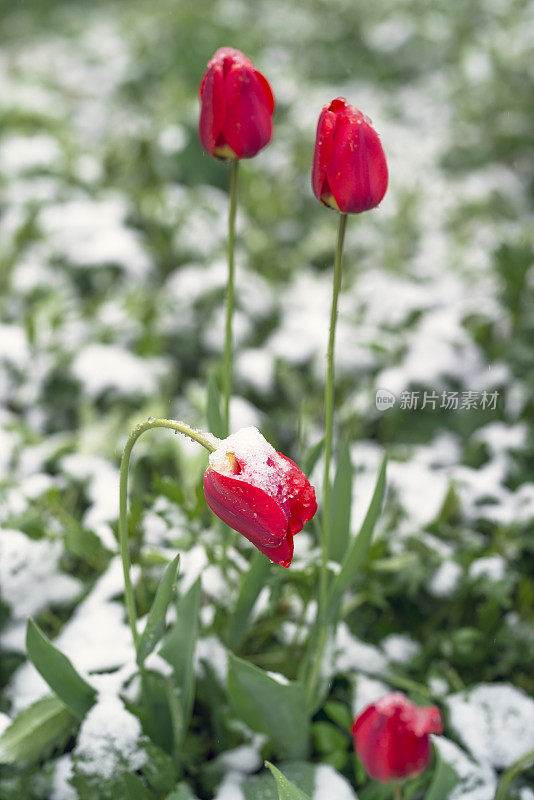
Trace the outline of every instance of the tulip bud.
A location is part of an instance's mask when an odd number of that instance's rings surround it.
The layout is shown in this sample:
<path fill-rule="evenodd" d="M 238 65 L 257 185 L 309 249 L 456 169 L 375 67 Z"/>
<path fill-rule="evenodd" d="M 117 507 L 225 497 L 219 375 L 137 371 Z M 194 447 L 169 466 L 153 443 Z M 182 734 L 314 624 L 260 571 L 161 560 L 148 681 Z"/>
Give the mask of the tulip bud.
<path fill-rule="evenodd" d="M 435 707 L 420 708 L 411 703 L 402 693 L 396 692 L 388 695 L 370 705 L 355 719 L 352 729 L 355 749 L 370 776 L 381 783 L 401 779 L 421 773 L 428 765 L 431 757 L 429 733 L 442 733 L 443 725 L 440 711 Z"/>
<path fill-rule="evenodd" d="M 243 429 L 221 441 L 209 458 L 209 465 L 204 476 L 204 490 L 206 501 L 214 513 L 232 528 L 243 535 L 273 562 L 285 567 L 290 565 L 293 555 L 293 537 L 315 514 L 317 507 L 314 490 L 303 473 L 293 461 L 277 451 L 268 443 L 257 429 L 252 427 Z"/>
<path fill-rule="evenodd" d="M 272 138 L 272 117 L 274 109 L 274 97 L 269 83 L 244 54 L 230 47 L 219 48 L 208 63 L 208 68 L 202 79 L 200 86 L 201 113 L 199 123 L 199 135 L 202 146 L 210 155 L 223 160 L 253 158 Z"/>
<path fill-rule="evenodd" d="M 372 126 L 371 120 L 343 98 L 337 98 L 328 105 L 324 106 L 318 122 L 312 174 L 312 186 L 315 195 L 320 202 L 343 213 L 359 213 L 376 207 L 385 195 L 388 182 L 388 171 L 385 157 L 378 135 Z"/>

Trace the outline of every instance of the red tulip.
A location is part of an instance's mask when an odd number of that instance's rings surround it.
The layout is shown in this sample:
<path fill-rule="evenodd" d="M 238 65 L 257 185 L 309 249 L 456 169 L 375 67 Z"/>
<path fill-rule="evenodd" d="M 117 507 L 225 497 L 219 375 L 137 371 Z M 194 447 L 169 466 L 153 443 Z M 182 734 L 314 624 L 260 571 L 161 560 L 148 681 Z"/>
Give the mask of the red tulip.
<path fill-rule="evenodd" d="M 217 516 L 232 528 L 242 534 L 273 562 L 285 567 L 290 565 L 293 555 L 293 537 L 315 514 L 317 507 L 314 490 L 303 473 L 293 461 L 275 450 L 255 428 L 245 428 L 223 440 L 210 456 L 209 465 L 204 475 L 204 491 L 207 503 Z"/>
<path fill-rule="evenodd" d="M 372 126 L 371 120 L 343 98 L 337 98 L 328 105 L 324 106 L 318 122 L 312 174 L 312 184 L 314 193 L 320 202 L 343 213 L 359 213 L 376 207 L 385 195 L 388 182 L 388 171 L 385 157 L 378 135 Z"/>
<path fill-rule="evenodd" d="M 370 705 L 355 719 L 352 729 L 355 748 L 369 775 L 378 781 L 383 782 L 405 778 L 420 773 L 428 766 L 431 757 L 429 733 L 441 733 L 443 728 L 442 717 L 437 707 L 420 708 L 411 703 L 402 693 L 395 692 L 388 695 Z"/>
<path fill-rule="evenodd" d="M 199 135 L 202 146 L 210 155 L 223 160 L 250 158 L 256 155 L 272 138 L 272 117 L 274 109 L 274 97 L 269 83 L 244 54 L 230 47 L 223 47 L 218 49 L 208 64 L 208 68 L 202 79 L 200 86 L 201 111 L 199 125 Z"/>

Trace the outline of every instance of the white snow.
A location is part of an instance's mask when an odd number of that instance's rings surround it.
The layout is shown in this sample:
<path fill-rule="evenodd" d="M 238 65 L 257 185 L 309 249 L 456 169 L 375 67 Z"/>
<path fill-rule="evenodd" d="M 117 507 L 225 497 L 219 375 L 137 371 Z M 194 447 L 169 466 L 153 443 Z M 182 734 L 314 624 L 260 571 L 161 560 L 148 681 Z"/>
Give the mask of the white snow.
<path fill-rule="evenodd" d="M 391 634 L 380 643 L 382 648 L 389 660 L 398 663 L 408 663 L 414 659 L 421 650 L 421 646 L 406 634 Z"/>
<path fill-rule="evenodd" d="M 2 712 L 0 712 L 0 736 L 6 728 L 11 724 L 11 718 L 7 715 Z"/>
<path fill-rule="evenodd" d="M 198 639 L 195 654 L 195 670 L 198 674 L 202 672 L 202 662 L 205 661 L 210 664 L 214 671 L 216 676 L 222 685 L 226 685 L 227 669 L 227 650 L 216 636 L 203 637 Z"/>
<path fill-rule="evenodd" d="M 436 597 L 442 598 L 451 595 L 456 589 L 458 585 L 462 571 L 461 567 L 455 561 L 449 560 L 443 562 L 438 568 L 432 576 L 429 582 L 428 587 L 429 592 Z"/>
<path fill-rule="evenodd" d="M 112 599 L 122 594 L 123 588 L 122 562 L 117 555 L 110 563 L 107 570 L 99 579 L 84 601 L 79 606 L 53 643 L 70 658 L 77 670 L 82 674 L 87 676 L 92 672 L 102 672 L 129 664 L 133 657 L 133 647 L 130 629 L 125 619 L 125 612 L 123 604 Z M 8 694 L 13 700 L 15 710 L 20 710 L 41 697 L 48 691 L 48 687 L 30 662 L 25 662 L 15 672 L 9 685 Z M 134 581 L 137 573 L 133 568 L 131 577 Z M 88 681 L 93 684 L 95 676 L 89 676 Z"/>
<path fill-rule="evenodd" d="M 98 531 L 101 524 L 116 520 L 118 516 L 119 492 L 119 470 L 103 458 L 98 456 L 75 453 L 62 458 L 60 464 L 62 472 L 71 479 L 82 482 L 86 485 L 86 490 L 90 505 L 84 514 L 83 521 L 88 528 Z M 113 545 L 112 549 L 116 549 L 116 542 L 112 537 L 112 542 L 106 542 L 106 546 Z"/>
<path fill-rule="evenodd" d="M 473 689 L 450 696 L 447 700 L 450 716 L 450 723 L 459 738 L 478 762 L 490 764 L 494 767 L 500 769 L 508 767 L 528 752 L 534 749 L 534 700 L 519 689 L 509 684 L 481 684 Z"/>
<path fill-rule="evenodd" d="M 289 680 L 282 674 L 277 672 L 271 671 L 267 671 L 267 674 L 274 680 L 278 683 L 282 685 L 289 685 Z"/>
<path fill-rule="evenodd" d="M 312 800 L 344 800 L 357 800 L 357 797 L 351 787 L 347 780 L 334 770 L 330 765 L 320 764 L 314 769 L 314 780 L 315 782 Z"/>
<path fill-rule="evenodd" d="M 243 780 L 243 774 L 239 772 L 228 772 L 221 783 L 213 800 L 246 800 L 245 796 L 241 787 Z"/>
<path fill-rule="evenodd" d="M 255 427 L 247 427 L 240 430 L 219 442 L 216 450 L 210 454 L 209 465 L 215 471 L 252 484 L 262 489 L 269 494 L 276 496 L 283 475 L 290 466 L 279 458 L 274 448 Z M 234 474 L 236 460 L 240 467 L 239 474 Z"/>
<path fill-rule="evenodd" d="M 493 800 L 497 784 L 496 774 L 486 762 L 477 763 L 469 758 L 455 743 L 442 736 L 432 735 L 432 739 L 438 750 L 443 761 L 452 767 L 459 779 L 458 783 L 448 796 L 446 800 Z"/>
<path fill-rule="evenodd" d="M 137 279 L 146 275 L 150 267 L 149 259 L 143 248 L 139 234 L 125 225 L 128 207 L 123 197 L 116 195 L 111 195 L 105 199 L 93 200 L 82 196 L 64 203 L 49 204 L 40 211 L 39 218 L 40 225 L 51 248 L 75 266 L 86 267 L 102 264 L 117 264 L 127 273 Z"/>
<path fill-rule="evenodd" d="M 112 695 L 103 695 L 86 716 L 80 729 L 74 753 L 77 764 L 77 769 L 90 775 L 96 774 L 107 780 L 121 767 L 133 771 L 142 767 L 146 760 L 146 754 L 140 746 L 141 726 L 138 718 L 128 712 L 119 698 Z"/>
<path fill-rule="evenodd" d="M 3 139 L 0 151 L 0 171 L 4 176 L 13 178 L 20 173 L 31 170 L 50 169 L 57 167 L 60 157 L 60 150 L 57 142 L 52 136 L 45 134 L 38 134 L 30 136 L 13 135 Z"/>
<path fill-rule="evenodd" d="M 108 390 L 117 396 L 128 397 L 139 395 L 150 397 L 157 393 L 159 382 L 165 371 L 165 363 L 160 359 L 152 359 L 140 358 L 127 349 L 116 345 L 92 343 L 83 348 L 74 359 L 72 370 L 74 377 L 82 384 L 84 392 L 91 398 L 96 399 Z"/>
<path fill-rule="evenodd" d="M 361 672 L 356 677 L 352 708 L 354 717 L 358 715 L 369 705 L 375 702 L 392 690 L 389 686 L 381 681 L 371 678 Z"/>
<path fill-rule="evenodd" d="M 63 552 L 62 542 L 45 539 L 32 540 L 20 531 L 0 529 L 0 582 L 3 600 L 11 606 L 13 620 L 22 620 L 29 616 L 33 616 L 51 605 L 60 605 L 73 601 L 81 590 L 81 583 L 76 579 L 59 571 L 59 562 Z"/>
<path fill-rule="evenodd" d="M 335 668 L 340 672 L 351 672 L 356 671 L 369 673 L 374 675 L 385 672 L 387 665 L 387 660 L 377 647 L 364 643 L 352 635 L 344 622 L 338 626 L 335 644 Z"/>
<path fill-rule="evenodd" d="M 272 391 L 274 380 L 274 359 L 272 354 L 268 349 L 260 348 L 251 348 L 241 351 L 238 355 L 236 361 L 236 373 L 241 381 L 250 386 L 257 392 L 262 394 L 267 394 Z"/>
<path fill-rule="evenodd" d="M 262 760 L 259 750 L 263 742 L 265 737 L 256 737 L 256 741 L 252 744 L 243 745 L 231 750 L 226 751 L 217 759 L 217 763 L 224 767 L 225 772 L 239 772 L 244 774 L 248 774 L 256 772 L 262 764 Z"/>
<path fill-rule="evenodd" d="M 468 574 L 471 579 L 475 580 L 481 577 L 496 581 L 502 580 L 506 574 L 507 566 L 506 561 L 500 556 L 496 555 L 477 559 L 471 563 Z"/>
<path fill-rule="evenodd" d="M 54 763 L 54 770 L 52 779 L 51 796 L 51 800 L 77 800 L 78 794 L 69 782 L 69 780 L 72 776 L 72 757 L 70 753 L 59 757 Z"/>

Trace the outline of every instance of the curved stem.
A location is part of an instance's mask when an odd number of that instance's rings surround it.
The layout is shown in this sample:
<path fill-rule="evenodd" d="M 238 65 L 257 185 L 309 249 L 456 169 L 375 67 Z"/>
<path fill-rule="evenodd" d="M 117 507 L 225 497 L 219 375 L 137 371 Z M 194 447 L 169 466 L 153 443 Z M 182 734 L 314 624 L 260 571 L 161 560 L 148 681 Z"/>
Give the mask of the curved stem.
<path fill-rule="evenodd" d="M 127 511 L 128 472 L 131 453 L 134 445 L 137 440 L 144 432 L 153 428 L 168 428 L 185 435 L 197 442 L 211 452 L 216 449 L 213 443 L 203 433 L 193 429 L 185 423 L 178 421 L 166 419 L 150 419 L 145 422 L 137 425 L 130 435 L 123 452 L 120 469 L 119 514 L 119 535 L 121 556 L 123 568 L 125 591 L 125 600 L 129 622 L 136 650 L 138 645 L 139 637 L 137 630 L 137 613 L 133 588 L 130 572 L 131 565 L 128 544 Z"/>
<path fill-rule="evenodd" d="M 228 272 L 226 298 L 225 350 L 224 351 L 223 380 L 224 412 L 225 434 L 229 435 L 230 421 L 230 402 L 232 390 L 232 354 L 233 340 L 232 333 L 234 302 L 234 276 L 235 224 L 237 204 L 237 190 L 239 161 L 235 158 L 231 163 L 230 192 L 230 200 L 228 224 Z"/>
<path fill-rule="evenodd" d="M 334 263 L 333 291 L 327 357 L 327 371 L 325 389 L 325 443 L 324 460 L 322 538 L 322 560 L 320 582 L 320 607 L 324 611 L 326 607 L 327 583 L 327 564 L 329 556 L 329 546 L 331 522 L 330 495 L 331 490 L 330 477 L 330 470 L 332 450 L 335 376 L 334 356 L 336 327 L 338 311 L 338 299 L 340 290 L 342 273 L 341 267 L 344 238 L 347 218 L 347 214 L 340 214 Z"/>

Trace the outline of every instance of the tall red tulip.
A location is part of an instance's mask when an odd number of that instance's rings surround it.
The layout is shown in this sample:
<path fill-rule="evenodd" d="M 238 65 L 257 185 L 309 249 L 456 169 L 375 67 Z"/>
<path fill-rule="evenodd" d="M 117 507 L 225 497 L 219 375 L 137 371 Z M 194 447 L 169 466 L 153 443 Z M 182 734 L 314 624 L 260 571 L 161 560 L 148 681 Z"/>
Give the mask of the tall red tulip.
<path fill-rule="evenodd" d="M 359 213 L 376 207 L 385 195 L 388 182 L 388 172 L 385 155 L 378 135 L 372 126 L 370 119 L 343 98 L 338 98 L 324 106 L 318 122 L 312 174 L 312 184 L 314 193 L 320 202 L 343 213 Z"/>
<path fill-rule="evenodd" d="M 402 693 L 396 692 L 388 695 L 367 707 L 355 720 L 352 729 L 355 748 L 369 775 L 378 781 L 385 782 L 406 778 L 422 772 L 429 764 L 431 756 L 429 733 L 442 733 L 443 725 L 439 709 L 435 707 L 420 708 L 411 703 Z"/>
<path fill-rule="evenodd" d="M 208 64 L 208 68 L 201 81 L 200 88 L 201 111 L 199 125 L 199 135 L 202 146 L 212 156 L 225 160 L 253 158 L 272 138 L 272 117 L 274 109 L 274 97 L 269 83 L 244 54 L 230 47 L 223 47 L 218 49 Z"/>
<path fill-rule="evenodd" d="M 204 490 L 206 501 L 215 514 L 232 528 L 243 535 L 273 562 L 285 567 L 290 565 L 293 555 L 293 538 L 314 515 L 317 509 L 314 489 L 300 469 L 292 460 L 275 450 L 264 438 L 256 428 L 245 428 L 223 440 L 209 457 L 209 465 L 204 476 Z"/>

